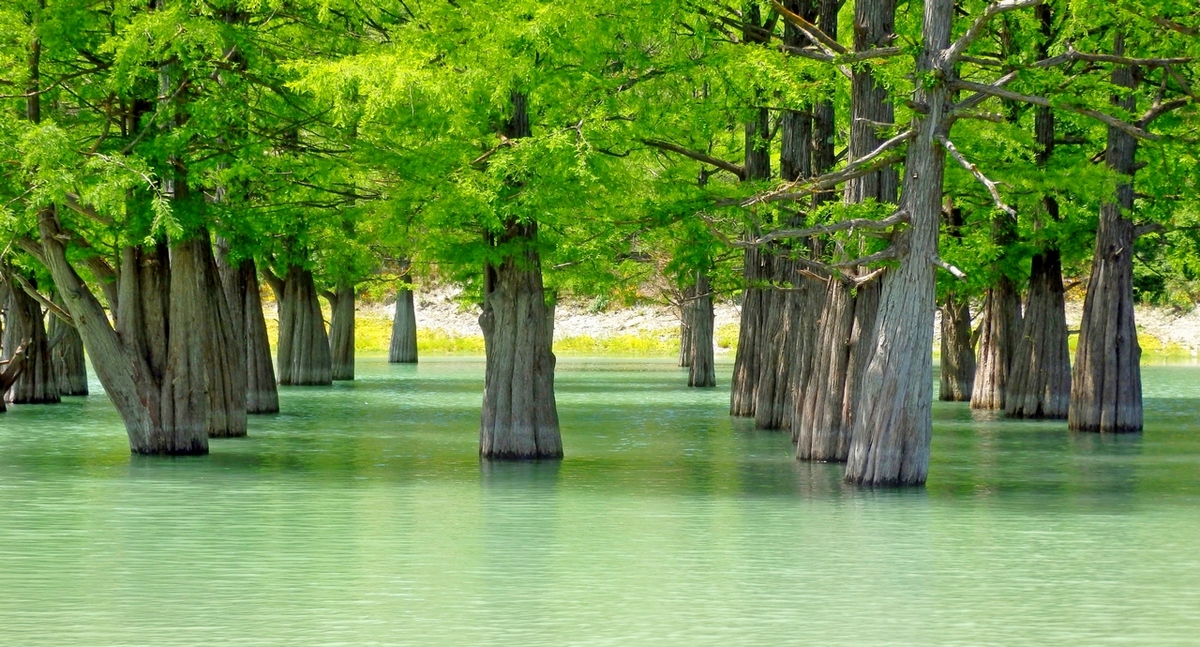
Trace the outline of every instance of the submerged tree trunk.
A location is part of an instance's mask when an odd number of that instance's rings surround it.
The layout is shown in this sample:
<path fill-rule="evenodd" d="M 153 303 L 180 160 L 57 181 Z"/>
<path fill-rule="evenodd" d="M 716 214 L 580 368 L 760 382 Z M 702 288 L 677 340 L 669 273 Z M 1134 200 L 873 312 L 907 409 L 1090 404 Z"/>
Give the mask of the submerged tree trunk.
<path fill-rule="evenodd" d="M 1012 281 L 1006 276 L 1001 276 L 994 285 L 986 291 L 978 339 L 978 359 L 970 406 L 975 409 L 1004 409 L 1009 370 L 1021 331 L 1020 297 Z"/>
<path fill-rule="evenodd" d="M 1071 385 L 1070 362 L 1060 255 L 1057 249 L 1049 249 L 1033 257 L 1029 293 L 1023 324 L 1023 333 L 1018 343 L 1006 392 L 1006 416 L 1018 418 L 1041 418 L 1060 419 L 1068 417 Z"/>
<path fill-rule="evenodd" d="M 397 290 L 395 309 L 389 351 L 389 363 L 417 363 L 418 359 L 417 338 L 417 331 L 414 302 L 414 296 L 412 290 L 405 286 Z"/>
<path fill-rule="evenodd" d="M 88 396 L 88 380 L 83 342 L 76 327 L 55 316 L 50 318 L 49 334 L 52 345 L 52 359 L 59 386 L 61 396 Z M 55 303 L 65 311 L 66 307 L 60 296 L 55 295 Z"/>
<path fill-rule="evenodd" d="M 480 454 L 487 458 L 510 459 L 559 458 L 563 455 L 554 391 L 553 309 L 546 305 L 539 258 L 532 246 L 536 238 L 536 225 L 510 223 L 503 237 L 505 243 L 519 242 L 530 246 L 522 256 L 506 258 L 500 265 L 486 267 L 484 308 L 479 318 L 485 341 L 486 363 L 485 387 L 480 440 Z"/>
<path fill-rule="evenodd" d="M 245 259 L 234 265 L 229 261 L 226 249 L 218 258 L 224 292 L 229 309 L 235 341 L 234 348 L 244 359 L 246 370 L 246 409 L 249 414 L 275 413 L 279 411 L 278 395 L 257 273 L 253 259 Z M 219 242 L 219 250 L 224 248 L 223 242 Z"/>
<path fill-rule="evenodd" d="M 975 353 L 972 344 L 972 329 L 968 299 L 952 291 L 946 295 L 941 306 L 941 355 L 939 399 L 943 401 L 965 402 L 970 400 L 976 371 Z"/>
<path fill-rule="evenodd" d="M 1101 432 L 1140 432 L 1143 425 L 1142 392 L 1140 376 L 1140 353 L 1133 308 L 1132 283 L 1132 256 L 1135 237 L 1134 225 L 1126 215 L 1133 207 L 1134 194 L 1132 179 L 1135 169 L 1137 141 L 1130 135 L 1110 125 L 1105 156 L 1107 165 L 1116 173 L 1129 179 L 1118 184 L 1115 201 L 1104 202 L 1101 207 L 1092 268 L 1084 305 L 1071 389 L 1068 423 L 1071 430 Z M 1126 88 L 1136 87 L 1136 69 L 1120 65 L 1112 73 L 1113 85 Z M 1130 92 L 1123 98 L 1114 98 L 1114 103 L 1129 114 L 1136 109 L 1134 93 Z M 1123 36 L 1118 34 L 1114 54 L 1123 55 Z"/>
<path fill-rule="evenodd" d="M 797 458 L 804 460 L 829 461 L 844 460 L 849 449 L 850 429 L 842 427 L 842 416 L 850 359 L 850 342 L 854 325 L 854 299 L 849 285 L 836 279 L 830 279 L 826 288 L 821 317 L 818 323 L 812 367 L 803 400 L 803 410 L 793 431 L 797 446 Z"/>
<path fill-rule="evenodd" d="M 329 342 L 312 273 L 297 266 L 291 266 L 283 279 L 268 277 L 277 297 L 279 328 L 279 338 L 277 346 L 277 361 L 278 383 L 282 385 L 322 385 L 327 386 L 332 384 L 332 361 Z"/>
<path fill-rule="evenodd" d="M 696 272 L 696 282 L 687 289 L 684 305 L 687 324 L 687 343 L 688 355 L 686 359 L 688 370 L 688 387 L 712 387 L 716 386 L 714 356 L 714 313 L 711 289 L 708 276 L 703 272 Z"/>
<path fill-rule="evenodd" d="M 678 359 L 678 366 L 682 368 L 686 368 L 690 366 L 691 356 L 691 329 L 690 318 L 692 314 L 690 307 L 690 299 L 694 297 L 695 286 L 688 286 L 681 294 L 682 298 L 679 306 L 680 328 L 679 338 L 680 342 L 680 347 Z"/>
<path fill-rule="evenodd" d="M 918 74 L 923 76 L 941 68 L 941 79 L 917 89 L 914 100 L 927 109 L 914 117 L 914 138 L 908 143 L 901 208 L 909 214 L 909 226 L 896 234 L 899 264 L 884 275 L 876 324 L 876 341 L 857 400 L 846 478 L 853 483 L 880 485 L 924 484 L 927 475 L 932 424 L 932 337 L 936 296 L 933 263 L 938 256 L 938 238 L 943 186 L 945 153 L 938 138 L 946 135 L 945 117 L 949 105 L 947 84 L 953 73 L 941 67 L 943 54 L 949 46 L 954 0 L 929 0 L 924 6 L 923 51 L 918 63 Z"/>
<path fill-rule="evenodd" d="M 480 454 L 482 458 L 515 460 L 524 459 L 561 458 L 563 454 L 554 390 L 553 307 L 547 306 L 543 287 L 536 220 L 524 223 L 508 219 L 501 234 L 488 234 L 488 244 L 506 249 L 506 256 L 497 264 L 487 263 L 484 268 L 484 304 L 479 320 L 485 343 L 486 366 L 480 437 Z M 526 95 L 515 91 L 511 95 L 513 114 L 504 126 L 504 135 L 511 139 L 531 136 Z"/>
<path fill-rule="evenodd" d="M 333 293 L 325 293 L 331 307 L 331 318 L 329 336 L 332 367 L 332 380 L 345 381 L 353 380 L 355 376 L 355 291 L 352 285 L 340 283 Z"/>
<path fill-rule="evenodd" d="M 18 347 L 25 342 L 24 367 L 3 397 L 12 404 L 51 404 L 60 402 L 58 375 L 54 368 L 49 339 L 46 332 L 42 307 L 36 299 L 25 291 L 24 287 L 10 275 L 8 286 L 7 324 L 4 334 L 2 360 L 10 360 Z M 30 279 L 31 285 L 36 288 L 36 284 Z"/>

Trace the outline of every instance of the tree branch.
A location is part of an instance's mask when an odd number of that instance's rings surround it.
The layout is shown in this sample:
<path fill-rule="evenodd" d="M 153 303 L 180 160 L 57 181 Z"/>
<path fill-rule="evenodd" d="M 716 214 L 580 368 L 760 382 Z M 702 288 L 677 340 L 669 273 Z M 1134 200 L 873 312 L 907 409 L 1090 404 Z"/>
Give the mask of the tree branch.
<path fill-rule="evenodd" d="M 832 37 L 825 33 L 818 27 L 785 7 L 777 0 L 771 0 L 772 7 L 786 21 L 799 29 L 819 47 L 823 49 L 831 58 L 841 54 L 845 54 L 849 51 Z"/>
<path fill-rule="evenodd" d="M 747 173 L 743 167 L 715 157 L 661 140 L 653 139 L 641 139 L 640 141 L 649 146 L 663 150 L 676 153 L 697 161 L 711 165 L 735 175 L 740 179 L 745 179 Z"/>
<path fill-rule="evenodd" d="M 998 190 L 996 183 L 987 178 L 978 168 L 975 164 L 966 159 L 950 140 L 940 134 L 937 139 L 956 161 L 975 176 L 988 190 L 996 206 L 1003 211 L 1013 217 L 1017 216 L 1016 210 L 1004 202 Z"/>
<path fill-rule="evenodd" d="M 994 85 L 987 85 L 961 80 L 954 80 L 953 86 L 958 89 L 973 91 L 1005 99 L 1064 110 L 1092 118 L 1113 127 L 1139 139 L 1156 140 L 1162 139 L 1159 135 L 1155 135 L 1115 117 L 1092 109 L 1068 104 L 1056 105 L 1044 97 L 1022 94 L 1004 89 Z"/>
<path fill-rule="evenodd" d="M 946 271 L 958 279 L 964 281 L 967 279 L 967 275 L 960 269 L 942 259 L 937 255 L 933 255 L 931 259 L 932 264 Z"/>
<path fill-rule="evenodd" d="M 821 225 L 803 229 L 782 229 L 773 231 L 763 235 L 751 241 L 738 241 L 733 244 L 739 247 L 751 247 L 763 245 L 776 240 L 788 238 L 801 238 L 856 229 L 877 230 L 887 229 L 909 221 L 909 216 L 908 212 L 901 210 L 881 220 L 875 220 L 862 218 L 845 220 L 827 225 Z"/>
<path fill-rule="evenodd" d="M 1004 0 L 989 4 L 983 14 L 979 16 L 963 35 L 959 38 L 944 52 L 942 57 L 945 62 L 952 65 L 963 55 L 969 46 L 981 36 L 988 23 L 995 17 L 1003 13 L 1044 4 L 1044 0 Z"/>

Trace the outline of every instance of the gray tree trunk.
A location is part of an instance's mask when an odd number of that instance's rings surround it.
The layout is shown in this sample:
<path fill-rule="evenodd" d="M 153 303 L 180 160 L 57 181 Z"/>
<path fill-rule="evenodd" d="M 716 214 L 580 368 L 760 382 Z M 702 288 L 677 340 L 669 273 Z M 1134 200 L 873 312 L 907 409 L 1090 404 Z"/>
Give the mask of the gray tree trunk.
<path fill-rule="evenodd" d="M 1004 409 L 1009 370 L 1021 331 L 1020 297 L 1012 281 L 1006 276 L 1002 276 L 986 291 L 978 338 L 977 365 L 970 406 L 974 409 Z"/>
<path fill-rule="evenodd" d="M 291 266 L 282 281 L 267 276 L 277 297 L 279 332 L 276 365 L 279 385 L 308 385 L 327 386 L 332 384 L 332 361 L 329 342 L 312 273 L 297 266 Z"/>
<path fill-rule="evenodd" d="M 417 363 L 418 359 L 416 318 L 415 317 L 414 295 L 410 288 L 401 287 L 397 291 L 394 317 L 389 350 L 389 363 Z"/>
<path fill-rule="evenodd" d="M 697 271 L 695 283 L 687 289 L 684 307 L 688 323 L 687 334 L 687 347 L 688 387 L 712 387 L 716 386 L 714 355 L 714 312 L 711 288 L 707 274 Z"/>
<path fill-rule="evenodd" d="M 972 330 L 968 299 L 951 290 L 943 300 L 941 307 L 941 358 L 939 399 L 943 401 L 965 402 L 970 400 L 976 371 L 975 353 L 972 344 Z"/>
<path fill-rule="evenodd" d="M 1115 200 L 1102 203 L 1092 268 L 1085 300 L 1071 388 L 1068 423 L 1071 430 L 1116 433 L 1141 431 L 1143 424 L 1142 392 L 1140 376 L 1140 354 L 1133 308 L 1132 285 L 1132 254 L 1135 235 L 1133 222 L 1126 215 L 1133 209 L 1134 191 L 1131 179 L 1118 184 Z M 1110 126 L 1105 159 L 1111 170 L 1132 179 L 1135 169 L 1137 142 L 1131 135 Z M 1126 88 L 1136 88 L 1137 69 L 1119 65 L 1112 73 L 1112 84 Z M 1136 110 L 1136 99 L 1132 91 L 1123 98 L 1114 97 L 1114 104 L 1130 114 Z M 1114 53 L 1119 56 L 1124 52 L 1123 35 L 1118 33 Z"/>
<path fill-rule="evenodd" d="M 227 245 L 219 239 L 218 244 L 218 264 L 225 296 L 229 309 L 235 341 L 235 349 L 244 359 L 246 370 L 246 407 L 249 414 L 275 413 L 279 411 L 278 393 L 271 356 L 256 267 L 253 259 L 244 259 L 235 264 L 229 259 Z"/>
<path fill-rule="evenodd" d="M 914 116 L 914 136 L 908 145 L 901 206 L 910 216 L 909 226 L 897 234 L 898 266 L 884 274 L 876 324 L 876 341 L 857 399 L 846 477 L 850 482 L 875 485 L 923 484 L 927 478 L 931 432 L 933 318 L 936 305 L 935 277 L 932 262 L 937 256 L 944 173 L 945 152 L 937 137 L 946 135 L 946 114 L 949 107 L 947 79 L 917 88 L 914 99 L 928 110 Z M 953 0 L 930 0 L 924 4 L 923 51 L 918 63 L 918 74 L 931 76 L 949 45 L 954 6 Z"/>
<path fill-rule="evenodd" d="M 53 344 L 52 353 L 54 368 L 58 378 L 59 389 L 61 396 L 88 396 L 88 381 L 84 349 L 82 339 L 75 327 L 56 317 L 50 317 L 49 338 L 58 342 Z M 61 297 L 56 294 L 53 301 L 65 311 L 66 306 Z"/>
<path fill-rule="evenodd" d="M 353 286 L 348 284 L 339 284 L 332 293 L 326 294 L 331 307 L 331 318 L 329 334 L 332 369 L 332 379 L 336 381 L 349 381 L 355 378 L 355 291 Z"/>
<path fill-rule="evenodd" d="M 11 360 L 16 349 L 24 342 L 24 368 L 4 394 L 4 399 L 13 404 L 53 404 L 61 401 L 57 375 L 55 370 L 49 340 L 46 331 L 43 311 L 39 302 L 27 293 L 23 287 L 9 273 L 8 282 L 7 325 L 4 331 L 3 350 L 0 359 Z M 35 279 L 28 279 L 36 287 Z"/>

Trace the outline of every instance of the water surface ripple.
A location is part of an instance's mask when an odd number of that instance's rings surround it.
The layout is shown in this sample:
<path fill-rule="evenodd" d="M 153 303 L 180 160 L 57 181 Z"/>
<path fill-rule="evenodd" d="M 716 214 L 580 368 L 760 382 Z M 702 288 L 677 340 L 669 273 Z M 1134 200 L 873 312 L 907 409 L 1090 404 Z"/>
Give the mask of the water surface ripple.
<path fill-rule="evenodd" d="M 1062 423 L 1018 422 L 938 403 L 929 487 L 897 492 L 844 486 L 838 465 L 797 463 L 786 434 L 760 431 L 727 416 L 728 390 L 688 390 L 678 369 L 662 361 L 561 360 L 557 384 L 567 458 L 560 463 L 480 464 L 476 452 L 483 363 L 473 360 L 429 360 L 416 367 L 361 360 L 357 383 L 283 390 L 281 415 L 251 418 L 249 438 L 213 441 L 211 456 L 181 459 L 130 457 L 119 420 L 103 396 L 69 400 L 61 406 L 16 406 L 0 417 L 0 646 L 193 645 L 913 645 L 1196 644 L 1200 626 L 1200 368 L 1146 367 L 1146 433 L 1131 437 L 1070 435 Z"/>

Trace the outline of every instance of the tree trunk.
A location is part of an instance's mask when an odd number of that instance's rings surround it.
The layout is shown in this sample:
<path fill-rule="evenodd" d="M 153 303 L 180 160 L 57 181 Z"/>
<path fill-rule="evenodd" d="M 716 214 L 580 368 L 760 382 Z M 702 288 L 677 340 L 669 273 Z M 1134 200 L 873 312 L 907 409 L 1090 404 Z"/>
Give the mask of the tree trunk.
<path fill-rule="evenodd" d="M 277 370 L 280 385 L 320 385 L 327 386 L 332 384 L 332 361 L 329 342 L 312 273 L 297 266 L 290 266 L 282 281 L 271 285 L 276 288 L 279 325 L 279 340 L 277 346 Z"/>
<path fill-rule="evenodd" d="M 1132 283 L 1132 255 L 1135 236 L 1133 223 L 1125 215 L 1132 210 L 1134 195 L 1132 180 L 1135 169 L 1137 142 L 1131 135 L 1110 126 L 1105 159 L 1110 169 L 1124 177 L 1117 186 L 1116 200 L 1103 203 L 1101 207 L 1092 268 L 1085 300 L 1071 388 L 1068 423 L 1071 430 L 1116 433 L 1141 431 L 1143 424 L 1142 393 L 1140 375 L 1140 354 L 1133 308 Z M 1122 66 L 1114 69 L 1112 79 L 1114 86 L 1136 88 L 1136 69 Z M 1131 92 L 1124 98 L 1114 97 L 1114 103 L 1129 114 L 1136 110 L 1135 94 Z M 1123 34 L 1118 34 L 1114 54 L 1123 55 Z"/>
<path fill-rule="evenodd" d="M 497 235 L 489 233 L 487 239 L 490 246 L 505 250 L 505 256 L 498 264 L 486 263 L 484 269 L 484 304 L 479 320 L 484 337 L 486 362 L 480 437 L 480 454 L 482 458 L 513 460 L 562 458 L 563 452 L 554 389 L 553 308 L 546 304 L 541 271 L 536 220 L 523 223 L 511 218 L 504 223 L 504 231 Z M 513 140 L 531 136 L 526 94 L 514 91 L 510 94 L 514 112 L 504 126 L 504 135 Z"/>
<path fill-rule="evenodd" d="M 938 136 L 945 136 L 945 117 L 949 104 L 946 77 L 916 90 L 914 100 L 928 109 L 914 116 L 914 137 L 908 145 L 901 207 L 909 214 L 909 226 L 896 234 L 898 266 L 884 274 L 876 325 L 876 341 L 857 399 L 846 477 L 850 482 L 877 485 L 924 484 L 928 471 L 931 431 L 933 318 L 936 305 L 935 277 L 932 262 L 937 257 L 945 156 Z M 918 63 L 918 75 L 933 77 L 932 71 L 938 69 L 944 50 L 949 46 L 954 0 L 930 0 L 924 6 L 923 51 Z"/>
<path fill-rule="evenodd" d="M 57 340 L 52 349 L 52 358 L 61 396 L 88 396 L 88 379 L 84 349 L 82 339 L 75 327 L 56 316 L 50 319 L 49 335 L 51 340 Z M 55 295 L 55 303 L 65 311 L 66 307 L 60 296 Z"/>
<path fill-rule="evenodd" d="M 686 364 L 689 369 L 688 387 L 712 387 L 716 386 L 714 356 L 714 312 L 711 288 L 707 274 L 703 272 L 696 272 L 696 282 L 689 288 L 684 307 L 688 323 L 687 346 L 689 353 Z"/>
<path fill-rule="evenodd" d="M 535 225 L 510 222 L 501 242 L 526 246 L 525 253 L 486 268 L 484 306 L 479 319 L 484 336 L 486 357 L 485 388 L 480 437 L 480 453 L 484 458 L 512 459 L 562 458 L 563 453 L 554 393 L 553 310 L 545 304 L 539 256 L 534 248 L 537 234 Z"/>
<path fill-rule="evenodd" d="M 332 379 L 336 381 L 349 381 L 355 378 L 355 291 L 352 285 L 339 283 L 334 292 L 326 294 L 331 307 L 331 318 L 329 336 L 332 367 Z"/>
<path fill-rule="evenodd" d="M 978 340 L 978 361 L 970 404 L 973 409 L 1004 409 L 1009 370 L 1021 331 L 1020 298 L 1010 278 L 1001 275 L 994 285 L 986 291 Z"/>
<path fill-rule="evenodd" d="M 972 345 L 972 330 L 968 299 L 951 290 L 946 296 L 941 306 L 941 355 L 939 399 L 943 401 L 965 402 L 970 400 L 976 372 L 976 365 L 974 349 Z"/>
<path fill-rule="evenodd" d="M 41 305 L 9 273 L 7 316 L 8 320 L 4 335 L 2 360 L 10 360 L 18 347 L 25 341 L 24 367 L 4 395 L 4 399 L 13 404 L 51 404 L 60 402 L 59 386 L 46 329 Z"/>
<path fill-rule="evenodd" d="M 811 372 L 805 388 L 802 412 L 793 430 L 797 445 L 797 458 L 804 460 L 827 461 L 845 460 L 849 447 L 851 429 L 842 427 L 842 415 L 850 362 L 850 342 L 854 327 L 854 299 L 849 285 L 836 279 L 830 279 L 825 291 L 825 298 L 819 323 Z"/>
<path fill-rule="evenodd" d="M 278 395 L 257 273 L 254 261 L 248 258 L 234 264 L 229 258 L 225 242 L 220 240 L 217 248 L 221 250 L 218 260 L 225 297 L 230 310 L 230 317 L 235 340 L 234 348 L 244 359 L 246 370 L 246 409 L 249 414 L 275 413 L 279 411 Z"/>
<path fill-rule="evenodd" d="M 691 355 L 691 325 L 690 318 L 694 312 L 690 307 L 690 301 L 695 295 L 695 285 L 689 285 L 681 293 L 682 298 L 679 306 L 680 326 L 680 348 L 678 360 L 678 367 L 685 368 L 690 367 Z"/>
<path fill-rule="evenodd" d="M 418 359 L 417 338 L 417 331 L 413 292 L 407 286 L 397 289 L 395 310 L 389 352 L 389 363 L 417 363 Z"/>
<path fill-rule="evenodd" d="M 1049 249 L 1033 257 L 1029 295 L 1023 323 L 1023 333 L 1018 343 L 1006 392 L 1006 416 L 1017 418 L 1039 418 L 1060 419 L 1067 418 L 1071 387 L 1070 363 L 1061 262 L 1058 249 Z"/>

